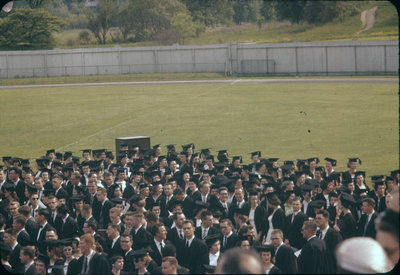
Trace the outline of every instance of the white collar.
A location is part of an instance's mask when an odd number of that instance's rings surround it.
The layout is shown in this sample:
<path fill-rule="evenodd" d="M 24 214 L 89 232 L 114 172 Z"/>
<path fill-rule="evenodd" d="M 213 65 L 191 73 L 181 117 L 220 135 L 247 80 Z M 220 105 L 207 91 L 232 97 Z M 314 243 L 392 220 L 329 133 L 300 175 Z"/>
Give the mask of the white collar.
<path fill-rule="evenodd" d="M 312 235 L 309 239 L 308 237 L 307 242 L 316 237 L 315 233 L 314 235 Z"/>
<path fill-rule="evenodd" d="M 65 218 L 61 220 L 63 220 L 63 222 L 64 224 L 69 216 L 69 214 L 67 214 Z"/>
<path fill-rule="evenodd" d="M 190 246 L 192 242 L 195 237 L 194 234 L 191 239 L 187 240 L 189 242 L 189 246 Z"/>

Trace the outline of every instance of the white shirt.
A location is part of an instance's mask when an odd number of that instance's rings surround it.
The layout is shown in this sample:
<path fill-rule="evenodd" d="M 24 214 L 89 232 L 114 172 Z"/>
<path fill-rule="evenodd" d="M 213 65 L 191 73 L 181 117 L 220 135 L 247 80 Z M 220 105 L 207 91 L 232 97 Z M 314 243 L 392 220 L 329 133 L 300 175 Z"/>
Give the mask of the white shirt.
<path fill-rule="evenodd" d="M 112 249 L 119 238 L 121 236 L 117 236 L 117 237 L 113 239 L 111 247 Z"/>
<path fill-rule="evenodd" d="M 29 262 L 31 263 L 25 265 L 25 270 L 24 268 L 25 272 L 31 267 L 29 266 L 32 266 L 34 262 L 34 261 Z"/>
<path fill-rule="evenodd" d="M 217 265 L 220 254 L 220 251 L 219 251 L 215 254 L 209 253 L 209 265 L 214 266 L 216 266 Z"/>
<path fill-rule="evenodd" d="M 188 242 L 189 242 L 188 246 L 190 247 L 190 246 L 192 242 L 195 237 L 194 234 L 190 240 L 186 240 L 185 245 L 187 241 Z"/>
<path fill-rule="evenodd" d="M 165 244 L 163 240 L 160 242 L 157 241 L 155 237 L 154 240 L 154 241 L 160 253 L 161 254 L 162 254 L 161 251 L 162 247 L 166 245 Z"/>
<path fill-rule="evenodd" d="M 315 235 L 311 236 L 311 237 L 307 239 L 307 243 L 308 242 L 312 239 L 316 237 L 316 235 Z"/>
<path fill-rule="evenodd" d="M 321 239 L 324 239 L 327 232 L 329 228 L 329 224 L 324 230 L 321 230 Z"/>

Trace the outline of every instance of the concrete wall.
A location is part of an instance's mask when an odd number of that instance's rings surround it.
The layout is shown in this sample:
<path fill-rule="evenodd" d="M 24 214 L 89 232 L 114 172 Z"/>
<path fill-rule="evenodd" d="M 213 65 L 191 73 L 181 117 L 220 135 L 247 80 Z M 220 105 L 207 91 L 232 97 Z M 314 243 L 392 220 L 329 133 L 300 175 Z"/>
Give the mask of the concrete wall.
<path fill-rule="evenodd" d="M 62 76 L 74 76 L 139 73 L 183 73 L 206 72 L 219 72 L 227 75 L 236 74 L 300 75 L 346 75 L 369 74 L 398 74 L 398 56 L 399 52 L 398 41 L 350 41 L 352 42 L 294 43 L 266 44 L 232 44 L 189 46 L 181 46 L 177 45 L 161 47 L 120 47 L 96 49 L 84 49 L 32 51 L 0 51 L 0 78 Z"/>

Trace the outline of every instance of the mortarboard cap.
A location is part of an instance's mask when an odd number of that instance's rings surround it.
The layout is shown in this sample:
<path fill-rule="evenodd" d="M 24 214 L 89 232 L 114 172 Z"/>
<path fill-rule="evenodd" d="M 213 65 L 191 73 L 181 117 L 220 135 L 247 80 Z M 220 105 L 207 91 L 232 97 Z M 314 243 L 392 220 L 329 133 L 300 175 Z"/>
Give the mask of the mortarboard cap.
<path fill-rule="evenodd" d="M 169 150 L 171 150 L 175 149 L 175 144 L 169 144 L 167 146 L 166 144 L 166 148 Z"/>
<path fill-rule="evenodd" d="M 310 202 L 309 206 L 314 208 L 318 208 L 318 209 L 324 206 L 324 207 L 326 206 L 326 202 L 321 200 L 314 200 Z"/>
<path fill-rule="evenodd" d="M 253 247 L 259 252 L 271 252 L 271 258 L 274 256 L 272 255 L 275 249 L 274 250 L 274 246 L 270 245 L 268 245 L 258 244 Z"/>
<path fill-rule="evenodd" d="M 190 148 L 195 149 L 195 147 L 193 143 L 189 143 L 191 144 L 182 145 L 182 150 L 185 151 Z"/>
<path fill-rule="evenodd" d="M 284 166 L 293 166 L 294 165 L 294 161 L 289 160 L 285 160 L 284 162 Z"/>
<path fill-rule="evenodd" d="M 73 203 L 81 201 L 83 201 L 84 197 L 83 195 L 74 195 L 76 196 L 72 196 L 71 199 Z"/>
<path fill-rule="evenodd" d="M 139 201 L 143 200 L 142 199 L 141 195 L 137 194 L 136 194 L 132 196 L 129 200 L 131 204 L 136 203 Z"/>
<path fill-rule="evenodd" d="M 62 153 L 58 152 L 56 152 L 55 155 L 56 159 L 62 159 L 63 155 Z"/>
<path fill-rule="evenodd" d="M 3 156 L 2 159 L 3 163 L 4 162 L 11 160 L 12 157 L 10 156 Z"/>
<path fill-rule="evenodd" d="M 215 243 L 215 242 L 219 240 L 220 236 L 220 234 L 211 234 L 213 235 L 208 235 L 204 240 L 208 246 L 210 246 Z"/>
<path fill-rule="evenodd" d="M 313 190 L 315 185 L 308 184 L 305 184 L 301 185 L 300 189 L 305 192 L 309 192 Z"/>
<path fill-rule="evenodd" d="M 156 148 L 160 147 L 161 144 L 157 144 L 152 147 L 154 149 L 158 149 Z"/>
<path fill-rule="evenodd" d="M 82 149 L 81 151 L 84 153 L 91 153 L 91 149 Z"/>
<path fill-rule="evenodd" d="M 389 173 L 391 173 L 391 176 L 396 177 L 396 175 L 400 173 L 400 171 L 398 168 L 397 170 L 393 170 Z"/>
<path fill-rule="evenodd" d="M 143 249 L 135 250 L 133 252 L 133 258 L 138 259 L 136 258 L 141 258 L 147 255 L 148 253 L 148 249 L 146 248 L 141 248 Z"/>
<path fill-rule="evenodd" d="M 313 158 L 308 158 L 307 161 L 309 163 L 315 161 L 317 163 L 321 162 L 320 161 L 318 157 L 311 157 Z"/>
<path fill-rule="evenodd" d="M 318 166 L 314 169 L 317 171 L 324 172 L 325 170 L 326 169 L 322 166 Z"/>
<path fill-rule="evenodd" d="M 21 162 L 23 164 L 30 164 L 30 160 L 28 159 L 22 159 Z"/>
<path fill-rule="evenodd" d="M 233 156 L 232 161 L 239 160 L 240 160 L 240 163 L 242 163 L 242 156 Z"/>
<path fill-rule="evenodd" d="M 361 166 L 362 162 L 361 159 L 357 158 L 348 158 L 349 162 L 348 160 L 349 164 L 351 162 L 358 162 Z"/>
<path fill-rule="evenodd" d="M 327 156 L 324 160 L 329 162 L 333 165 L 331 166 L 336 166 L 336 162 L 338 162 L 336 160 L 328 157 Z"/>
<path fill-rule="evenodd" d="M 10 191 L 14 191 L 15 189 L 15 185 L 11 182 L 5 182 L 2 187 L 4 190 Z"/>
<path fill-rule="evenodd" d="M 37 260 L 38 260 L 44 263 L 46 267 L 46 270 L 49 265 L 50 263 L 50 258 L 46 255 L 39 253 L 38 257 L 37 255 Z"/>
<path fill-rule="evenodd" d="M 48 155 L 52 153 L 55 153 L 55 149 L 50 149 L 46 151 L 46 155 Z"/>
<path fill-rule="evenodd" d="M 261 156 L 261 151 L 254 151 L 256 152 L 252 152 L 250 153 L 252 157 L 256 156 L 257 154 L 260 158 Z"/>
<path fill-rule="evenodd" d="M 114 202 L 114 205 L 121 204 L 123 204 L 123 199 L 119 198 L 113 198 L 110 200 L 113 204 Z"/>
<path fill-rule="evenodd" d="M 353 196 L 347 193 L 341 193 L 341 197 L 340 199 L 343 206 L 347 208 L 353 204 L 357 203 L 356 202 Z"/>
<path fill-rule="evenodd" d="M 206 158 L 206 160 L 212 160 L 214 163 L 214 156 L 212 155 L 208 155 Z"/>
<path fill-rule="evenodd" d="M 63 154 L 64 160 L 65 160 L 71 157 L 72 157 L 73 153 L 74 152 L 68 151 L 64 152 L 64 156 Z"/>
<path fill-rule="evenodd" d="M 383 181 L 384 177 L 384 175 L 374 175 L 372 176 L 371 177 L 371 181 L 376 182 Z"/>
<path fill-rule="evenodd" d="M 279 158 L 268 158 L 267 160 L 270 162 L 275 162 L 279 160 Z"/>
<path fill-rule="evenodd" d="M 124 143 L 120 144 L 121 149 L 123 147 L 128 147 L 128 144 L 127 143 Z"/>

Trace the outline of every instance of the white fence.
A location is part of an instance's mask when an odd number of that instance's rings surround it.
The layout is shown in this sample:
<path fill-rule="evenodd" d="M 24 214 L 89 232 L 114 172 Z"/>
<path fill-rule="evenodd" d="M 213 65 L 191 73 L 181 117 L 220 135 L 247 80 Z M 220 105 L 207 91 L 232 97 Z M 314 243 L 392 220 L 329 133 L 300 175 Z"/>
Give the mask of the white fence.
<path fill-rule="evenodd" d="M 85 49 L 26 51 L 0 51 L 0 78 L 31 77 L 74 76 L 117 74 L 152 73 L 185 73 L 210 72 L 225 73 L 226 75 L 241 74 L 280 75 L 353 75 L 368 74 L 397 75 L 399 66 L 398 49 L 399 41 L 351 41 L 353 42 L 291 43 L 267 44 L 234 44 L 183 46 L 178 45 L 159 47 L 121 47 L 94 49 Z"/>

